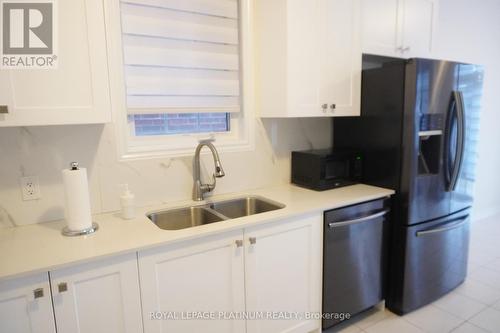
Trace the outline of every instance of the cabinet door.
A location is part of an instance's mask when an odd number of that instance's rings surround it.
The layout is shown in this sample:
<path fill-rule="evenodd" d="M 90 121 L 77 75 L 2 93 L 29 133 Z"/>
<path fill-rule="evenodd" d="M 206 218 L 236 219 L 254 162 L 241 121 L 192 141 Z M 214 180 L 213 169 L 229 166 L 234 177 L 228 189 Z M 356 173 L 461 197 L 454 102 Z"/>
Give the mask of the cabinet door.
<path fill-rule="evenodd" d="M 37 275 L 9 280 L 0 282 L 0 331 L 11 333 L 55 333 L 55 329 L 48 275 L 47 273 L 42 273 Z"/>
<path fill-rule="evenodd" d="M 95 262 L 79 265 L 50 272 L 54 308 L 58 333 L 133 333 L 142 332 L 142 326 L 139 287 L 137 263 L 137 257 L 135 253 Z"/>
<path fill-rule="evenodd" d="M 431 55 L 433 43 L 433 34 L 437 16 L 437 0 L 404 0 L 403 3 L 404 13 L 403 36 L 403 54 L 405 58 L 414 57 L 430 57 Z"/>
<path fill-rule="evenodd" d="M 286 112 L 295 117 L 307 117 L 322 116 L 323 114 L 321 107 L 319 85 L 320 85 L 319 76 L 321 71 L 319 62 L 321 49 L 319 37 L 319 30 L 321 27 L 318 21 L 320 7 L 319 6 L 321 0 L 297 0 L 293 1 L 287 1 L 287 47 L 286 51 L 287 59 L 287 67 L 288 79 L 286 83 L 288 88 L 287 98 L 288 103 Z"/>
<path fill-rule="evenodd" d="M 297 314 L 301 316 L 310 313 L 318 314 L 321 310 L 321 283 L 322 239 L 321 235 L 322 213 L 313 216 L 297 218 L 269 225 L 250 228 L 245 231 L 245 254 L 246 308 L 250 313 L 255 311 Z M 264 320 L 248 320 L 247 325 L 247 333 L 307 332 L 319 329 L 320 325 L 320 319 L 295 318 L 288 320 L 273 320 L 264 316 Z"/>
<path fill-rule="evenodd" d="M 240 231 L 231 233 L 145 251 L 139 252 L 139 264 L 144 325 L 145 333 L 168 333 L 172 332 L 181 333 L 239 333 L 245 331 L 245 321 L 232 319 L 228 317 L 219 319 L 219 313 L 243 312 L 245 308 L 244 302 L 243 233 Z M 188 317 L 192 313 L 207 314 L 214 313 L 218 318 L 211 320 Z M 154 313 L 161 314 L 160 317 L 155 317 Z"/>
<path fill-rule="evenodd" d="M 361 73 L 362 61 L 361 43 L 360 0 L 320 0 L 320 13 L 318 20 L 320 27 L 320 82 L 320 102 L 328 106 L 328 115 L 333 116 L 355 116 L 360 114 Z"/>
<path fill-rule="evenodd" d="M 58 44 L 58 68 L 37 70 L 21 69 L 0 70 L 0 86 L 9 85 L 7 96 L 4 91 L 0 96 L 0 105 L 9 105 L 9 111 L 8 115 L 0 115 L 0 126 L 16 126 L 68 124 L 103 123 L 111 120 L 110 107 L 104 21 L 103 12 L 103 0 L 56 1 L 58 27 L 56 33 Z"/>
<path fill-rule="evenodd" d="M 402 31 L 403 17 L 403 5 L 401 0 L 362 0 L 362 47 L 363 53 L 388 56 L 393 57 L 402 57 L 401 53 L 403 41 Z"/>

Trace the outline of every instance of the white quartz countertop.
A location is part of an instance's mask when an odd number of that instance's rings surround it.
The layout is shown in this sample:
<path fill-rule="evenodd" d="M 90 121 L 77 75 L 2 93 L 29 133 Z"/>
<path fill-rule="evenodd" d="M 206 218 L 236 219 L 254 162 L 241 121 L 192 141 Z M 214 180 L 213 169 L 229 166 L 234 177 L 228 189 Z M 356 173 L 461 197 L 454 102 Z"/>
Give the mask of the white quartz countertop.
<path fill-rule="evenodd" d="M 286 205 L 283 209 L 176 231 L 161 230 L 146 218 L 147 212 L 202 203 L 204 202 L 182 201 L 137 208 L 135 220 L 122 220 L 117 213 L 95 215 L 93 220 L 99 224 L 99 229 L 94 235 L 75 237 L 65 237 L 60 234 L 66 222 L 60 221 L 17 227 L 0 229 L 0 280 L 59 268 L 74 264 L 119 254 L 134 252 L 139 250 L 214 234 L 270 222 L 298 215 L 337 208 L 392 195 L 394 191 L 360 184 L 341 188 L 319 192 L 301 188 L 293 185 L 284 185 L 242 192 L 212 196 L 207 202 L 224 200 L 251 195 L 258 195 Z"/>

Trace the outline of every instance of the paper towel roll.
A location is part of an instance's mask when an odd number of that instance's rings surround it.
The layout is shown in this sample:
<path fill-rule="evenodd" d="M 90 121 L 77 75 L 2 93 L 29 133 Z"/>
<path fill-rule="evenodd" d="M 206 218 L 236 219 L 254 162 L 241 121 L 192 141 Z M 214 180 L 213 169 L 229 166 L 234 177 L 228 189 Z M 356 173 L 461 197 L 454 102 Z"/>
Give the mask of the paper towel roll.
<path fill-rule="evenodd" d="M 62 171 L 65 194 L 66 207 L 65 208 L 65 214 L 68 227 L 71 231 L 78 231 L 90 228 L 92 227 L 92 221 L 90 201 L 88 185 L 87 172 L 85 168 L 82 168 L 74 170 L 70 169 L 65 169 Z"/>

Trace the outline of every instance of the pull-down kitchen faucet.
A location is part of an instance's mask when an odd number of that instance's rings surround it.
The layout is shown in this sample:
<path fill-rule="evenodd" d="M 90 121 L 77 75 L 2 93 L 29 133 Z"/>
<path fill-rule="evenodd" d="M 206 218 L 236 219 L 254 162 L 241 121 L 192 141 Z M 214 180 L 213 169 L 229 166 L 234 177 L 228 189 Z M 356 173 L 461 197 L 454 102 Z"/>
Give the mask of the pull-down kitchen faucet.
<path fill-rule="evenodd" d="M 194 179 L 193 196 L 193 200 L 198 201 L 204 200 L 204 193 L 214 190 L 216 183 L 216 178 L 220 178 L 225 176 L 225 174 L 220 161 L 218 153 L 215 147 L 209 139 L 204 141 L 200 141 L 195 151 L 193 169 L 194 167 Z M 200 158 L 201 149 L 205 146 L 211 150 L 213 156 L 215 167 L 215 171 L 213 175 L 213 182 L 210 184 L 201 184 Z"/>

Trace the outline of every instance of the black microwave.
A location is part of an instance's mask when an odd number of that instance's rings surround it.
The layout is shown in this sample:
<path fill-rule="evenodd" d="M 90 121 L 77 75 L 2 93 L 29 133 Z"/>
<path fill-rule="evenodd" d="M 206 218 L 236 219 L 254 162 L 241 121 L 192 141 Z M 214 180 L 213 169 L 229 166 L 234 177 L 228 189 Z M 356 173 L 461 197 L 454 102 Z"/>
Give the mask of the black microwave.
<path fill-rule="evenodd" d="M 359 152 L 342 149 L 329 149 L 325 150 L 293 151 L 291 164 L 292 170 L 292 183 L 296 184 L 300 186 L 320 191 L 350 185 L 355 184 L 361 181 L 362 173 L 362 165 L 363 157 Z"/>

